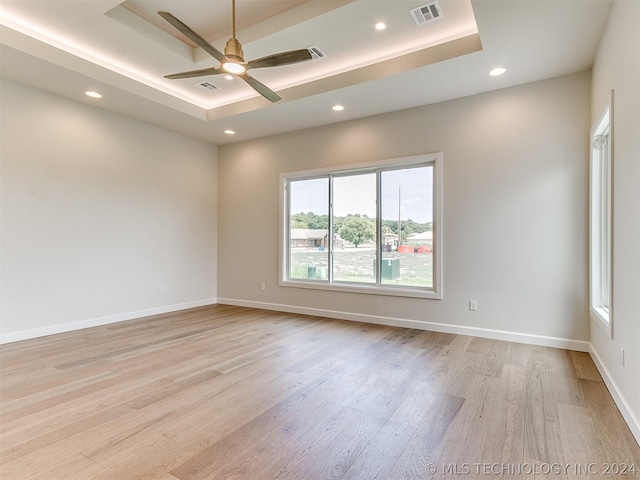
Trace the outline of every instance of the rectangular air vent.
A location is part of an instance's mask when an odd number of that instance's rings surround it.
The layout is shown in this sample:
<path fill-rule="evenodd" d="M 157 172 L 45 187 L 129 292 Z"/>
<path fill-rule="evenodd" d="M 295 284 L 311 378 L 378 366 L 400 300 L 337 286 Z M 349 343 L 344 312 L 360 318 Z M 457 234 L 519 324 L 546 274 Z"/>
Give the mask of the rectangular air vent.
<path fill-rule="evenodd" d="M 203 81 L 196 84 L 194 85 L 200 88 L 212 91 L 218 90 L 220 87 L 208 81 Z"/>
<path fill-rule="evenodd" d="M 420 7 L 410 10 L 411 15 L 418 26 L 426 24 L 427 22 L 435 20 L 442 17 L 442 11 L 436 0 Z"/>
<path fill-rule="evenodd" d="M 312 56 L 314 60 L 321 58 L 325 58 L 326 54 L 316 46 L 312 46 L 314 47 L 309 47 L 308 49 Z"/>

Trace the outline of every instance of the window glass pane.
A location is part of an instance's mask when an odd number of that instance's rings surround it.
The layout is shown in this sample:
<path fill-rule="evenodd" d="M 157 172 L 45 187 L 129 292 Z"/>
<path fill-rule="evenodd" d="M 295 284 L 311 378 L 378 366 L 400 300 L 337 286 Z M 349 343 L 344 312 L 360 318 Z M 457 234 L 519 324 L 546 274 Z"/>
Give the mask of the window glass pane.
<path fill-rule="evenodd" d="M 365 174 L 333 177 L 333 230 L 336 235 L 336 241 L 333 258 L 333 280 L 340 282 L 360 282 L 375 283 L 376 235 L 376 173 L 370 173 Z"/>
<path fill-rule="evenodd" d="M 295 279 L 328 280 L 328 238 L 329 178 L 324 178 L 290 181 L 289 189 L 289 278 Z"/>
<path fill-rule="evenodd" d="M 381 284 L 388 285 L 433 287 L 433 252 L 434 248 L 433 235 L 433 166 L 384 171 L 381 174 L 382 227 L 381 250 Z"/>
<path fill-rule="evenodd" d="M 610 144 L 608 136 L 601 136 L 603 144 L 600 150 L 602 168 L 601 179 L 601 224 L 600 226 L 602 242 L 601 254 L 601 293 L 600 306 L 608 311 L 609 307 L 610 277 L 610 222 L 609 213 L 610 209 L 609 172 L 609 154 Z"/>
<path fill-rule="evenodd" d="M 590 189 L 590 305 L 591 315 L 610 337 L 612 335 L 611 324 L 610 298 L 611 278 L 611 155 L 611 112 L 608 106 L 591 132 L 592 149 L 591 154 Z"/>

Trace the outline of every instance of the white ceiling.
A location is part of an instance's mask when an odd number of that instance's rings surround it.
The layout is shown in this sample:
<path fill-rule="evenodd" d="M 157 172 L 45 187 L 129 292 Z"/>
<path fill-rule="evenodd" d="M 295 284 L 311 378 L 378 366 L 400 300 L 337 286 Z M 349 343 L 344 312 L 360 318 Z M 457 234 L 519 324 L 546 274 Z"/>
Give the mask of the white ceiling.
<path fill-rule="evenodd" d="M 221 75 L 172 81 L 162 78 L 166 74 L 218 66 L 218 62 L 193 44 L 155 13 L 159 10 L 170 11 L 221 51 L 231 34 L 231 0 L 2 0 L 0 7 L 0 73 L 4 77 L 220 145 L 432 103 L 590 69 L 611 5 L 612 0 L 438 0 L 443 17 L 417 27 L 408 10 L 424 5 L 428 0 L 237 0 L 237 38 L 242 42 L 246 60 L 284 51 L 318 46 L 327 57 L 298 64 L 250 71 L 255 78 L 279 93 L 283 100 L 273 105 L 239 79 L 225 80 Z M 500 64 L 508 70 L 502 77 L 490 77 L 487 71 Z M 194 85 L 205 79 L 221 88 L 212 92 Z M 86 90 L 98 90 L 104 97 L 96 101 L 83 95 Z M 385 21 L 388 28 L 379 32 L 372 27 L 379 21 Z M 330 107 L 339 102 L 346 110 L 334 113 Z M 235 136 L 224 135 L 225 128 L 237 131 Z"/>

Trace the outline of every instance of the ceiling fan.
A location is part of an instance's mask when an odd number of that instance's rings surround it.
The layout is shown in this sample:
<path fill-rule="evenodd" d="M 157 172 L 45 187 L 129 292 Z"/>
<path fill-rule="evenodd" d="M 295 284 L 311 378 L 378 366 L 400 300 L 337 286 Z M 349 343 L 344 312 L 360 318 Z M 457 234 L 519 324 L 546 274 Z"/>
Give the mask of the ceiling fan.
<path fill-rule="evenodd" d="M 225 74 L 235 75 L 243 80 L 259 93 L 272 102 L 278 102 L 281 98 L 275 92 L 248 74 L 246 70 L 261 68 L 288 65 L 310 60 L 312 56 L 308 49 L 294 50 L 275 54 L 249 61 L 244 61 L 242 46 L 236 38 L 235 15 L 235 0 L 232 0 L 232 36 L 227 42 L 223 54 L 192 29 L 170 13 L 165 11 L 161 11 L 157 13 L 187 37 L 220 62 L 221 66 L 167 75 L 164 78 L 171 79 L 181 79 L 208 75 Z"/>

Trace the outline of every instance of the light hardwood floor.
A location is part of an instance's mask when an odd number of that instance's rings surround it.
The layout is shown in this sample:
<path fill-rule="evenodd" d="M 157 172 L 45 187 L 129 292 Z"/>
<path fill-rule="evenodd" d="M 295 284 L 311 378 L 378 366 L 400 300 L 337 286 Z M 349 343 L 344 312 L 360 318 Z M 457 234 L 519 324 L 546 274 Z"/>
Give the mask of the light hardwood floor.
<path fill-rule="evenodd" d="M 500 341 L 217 305 L 5 345 L 0 349 L 0 479 L 159 479 L 163 480 L 228 479 L 307 479 L 554 478 L 611 478 L 606 465 L 640 464 L 640 449 L 623 420 L 588 354 Z M 640 478 L 640 472 L 628 472 L 618 478 Z"/>

